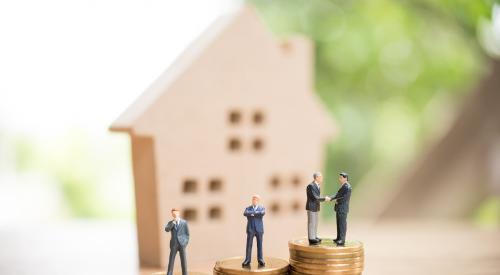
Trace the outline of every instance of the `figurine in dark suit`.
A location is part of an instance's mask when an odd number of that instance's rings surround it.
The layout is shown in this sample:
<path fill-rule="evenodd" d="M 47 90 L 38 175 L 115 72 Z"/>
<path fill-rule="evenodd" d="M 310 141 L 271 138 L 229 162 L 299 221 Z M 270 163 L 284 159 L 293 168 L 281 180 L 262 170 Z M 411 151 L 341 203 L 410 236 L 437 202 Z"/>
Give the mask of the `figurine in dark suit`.
<path fill-rule="evenodd" d="M 259 204 L 260 196 L 255 194 L 252 198 L 252 204 L 244 210 L 244 215 L 247 219 L 247 224 L 246 231 L 247 235 L 246 248 L 246 256 L 244 262 L 242 263 L 242 267 L 249 267 L 251 262 L 251 258 L 253 239 L 255 237 L 257 241 L 257 256 L 259 267 L 265 266 L 263 255 L 262 245 L 264 230 L 263 221 L 263 217 L 265 214 L 265 208 Z"/>
<path fill-rule="evenodd" d="M 351 193 L 351 186 L 348 181 L 348 174 L 344 172 L 339 174 L 339 180 L 341 187 L 335 195 L 331 196 L 331 200 L 336 200 L 334 209 L 336 213 L 337 234 L 337 238 L 333 240 L 336 244 L 340 246 L 344 246 L 345 242 L 347 223 L 347 215 L 349 211 L 349 205 Z"/>
<path fill-rule="evenodd" d="M 165 232 L 171 232 L 170 249 L 169 261 L 166 275 L 172 275 L 174 266 L 175 258 L 178 251 L 180 255 L 182 273 L 183 275 L 187 275 L 186 247 L 187 247 L 189 240 L 189 230 L 188 225 L 186 221 L 180 218 L 180 211 L 175 208 L 171 210 L 171 212 L 174 219 L 168 222 L 165 228 Z"/>
<path fill-rule="evenodd" d="M 318 213 L 320 210 L 320 202 L 328 201 L 332 200 L 328 197 L 320 197 L 320 185 L 323 180 L 322 174 L 316 171 L 313 175 L 313 181 L 307 186 L 306 191 L 307 199 L 306 206 L 308 221 L 308 237 L 310 245 L 316 245 L 322 242 L 317 236 L 318 218 Z"/>

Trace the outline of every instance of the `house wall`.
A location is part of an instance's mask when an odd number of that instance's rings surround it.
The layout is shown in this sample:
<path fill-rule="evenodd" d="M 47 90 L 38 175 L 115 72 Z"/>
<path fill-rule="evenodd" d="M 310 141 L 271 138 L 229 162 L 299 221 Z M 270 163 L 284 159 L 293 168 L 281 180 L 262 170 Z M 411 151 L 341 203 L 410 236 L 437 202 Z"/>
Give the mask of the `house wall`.
<path fill-rule="evenodd" d="M 246 235 L 245 230 L 246 220 L 242 214 L 254 193 L 260 194 L 267 211 L 265 218 L 265 255 L 287 258 L 288 252 L 287 243 L 290 238 L 306 235 L 305 189 L 315 171 L 323 169 L 324 145 L 333 132 L 330 122 L 311 89 L 311 44 L 306 40 L 298 39 L 285 46 L 277 42 L 252 12 L 247 10 L 237 17 L 193 62 L 161 95 L 137 122 L 134 132 L 154 136 L 158 199 L 158 218 L 160 225 L 171 219 L 170 208 L 177 207 L 184 209 L 184 216 L 197 215 L 189 221 L 191 239 L 188 249 L 189 260 L 195 262 L 205 262 L 244 254 Z M 163 232 L 159 237 L 161 266 L 167 265 L 169 234 Z M 209 187 L 212 180 L 220 180 L 223 189 L 212 192 Z M 238 123 L 231 122 L 231 118 L 236 112 L 240 118 Z M 184 185 L 195 186 L 192 192 L 184 192 Z M 219 218 L 211 217 L 211 212 L 219 212 Z M 258 123 L 255 118 L 260 115 L 262 120 Z M 275 177 L 279 182 L 274 188 Z"/>
<path fill-rule="evenodd" d="M 155 159 L 154 142 L 152 137 L 136 136 L 131 136 L 133 167 L 133 171 L 135 192 L 136 214 L 139 257 L 140 266 L 157 266 L 161 265 L 160 242 L 160 227 L 158 219 L 157 184 L 156 171 L 156 164 Z"/>

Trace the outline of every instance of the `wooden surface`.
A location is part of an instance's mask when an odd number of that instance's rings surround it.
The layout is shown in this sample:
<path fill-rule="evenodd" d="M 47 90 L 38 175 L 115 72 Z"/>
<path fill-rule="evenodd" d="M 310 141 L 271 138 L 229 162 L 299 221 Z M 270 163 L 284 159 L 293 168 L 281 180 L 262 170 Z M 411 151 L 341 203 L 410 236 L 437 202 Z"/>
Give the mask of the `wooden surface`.
<path fill-rule="evenodd" d="M 50 275 L 66 274 L 79 275 L 117 274 L 126 275 L 139 275 L 136 240 L 135 235 L 135 226 L 129 223 L 111 222 L 75 221 L 57 224 L 5 225 L 0 226 L 0 275 L 21 275 L 25 274 Z M 407 275 L 418 274 L 500 274 L 500 230 L 481 230 L 467 224 L 427 224 L 416 222 L 394 222 L 374 226 L 358 223 L 349 223 L 348 237 L 363 240 L 365 251 L 365 274 L 385 274 L 403 274 Z M 215 263 L 190 263 L 190 270 L 209 274 Z M 335 224 L 323 225 L 319 231 L 330 236 L 335 230 Z M 149 274 L 156 269 L 142 270 L 141 275 Z M 181 267 L 177 261 L 176 267 Z"/>
<path fill-rule="evenodd" d="M 264 267 L 258 267 L 258 261 L 256 258 L 252 258 L 251 263 L 249 267 L 242 267 L 245 257 L 241 256 L 239 257 L 235 257 L 223 259 L 217 261 L 214 270 L 214 274 L 218 273 L 223 274 L 252 275 L 250 274 L 261 275 L 271 275 L 287 274 L 289 269 L 289 265 L 288 260 L 279 258 L 271 257 L 264 257 L 265 265 Z"/>

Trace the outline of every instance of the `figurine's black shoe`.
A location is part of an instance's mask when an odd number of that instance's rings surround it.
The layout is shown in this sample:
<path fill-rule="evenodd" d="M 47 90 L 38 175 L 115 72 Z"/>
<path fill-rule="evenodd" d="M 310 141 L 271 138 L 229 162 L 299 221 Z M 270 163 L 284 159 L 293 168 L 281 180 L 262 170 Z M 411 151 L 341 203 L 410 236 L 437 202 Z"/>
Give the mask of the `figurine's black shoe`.
<path fill-rule="evenodd" d="M 323 242 L 322 241 L 322 239 L 318 238 L 314 239 L 319 243 Z"/>
<path fill-rule="evenodd" d="M 242 263 L 242 267 L 245 268 L 249 268 L 250 266 L 250 262 L 246 262 L 246 261 Z"/>
<path fill-rule="evenodd" d="M 315 240 L 311 240 L 310 238 L 309 243 L 309 245 L 317 245 L 320 243 L 318 241 L 314 239 Z"/>
<path fill-rule="evenodd" d="M 258 266 L 259 267 L 265 267 L 265 262 L 263 261 L 259 261 Z"/>
<path fill-rule="evenodd" d="M 345 246 L 345 242 L 343 242 L 335 241 L 336 245 L 339 246 Z"/>
<path fill-rule="evenodd" d="M 338 239 L 337 238 L 332 240 L 334 241 L 332 242 L 337 243 Z"/>

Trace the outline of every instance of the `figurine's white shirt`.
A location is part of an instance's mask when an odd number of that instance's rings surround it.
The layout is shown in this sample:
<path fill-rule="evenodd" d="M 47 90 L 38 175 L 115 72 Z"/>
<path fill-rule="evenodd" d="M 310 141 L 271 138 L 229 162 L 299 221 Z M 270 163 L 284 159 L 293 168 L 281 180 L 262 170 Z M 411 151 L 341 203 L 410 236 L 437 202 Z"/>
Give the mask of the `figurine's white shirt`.
<path fill-rule="evenodd" d="M 318 188 L 319 189 L 320 188 L 320 184 L 315 181 L 314 182 Z"/>

